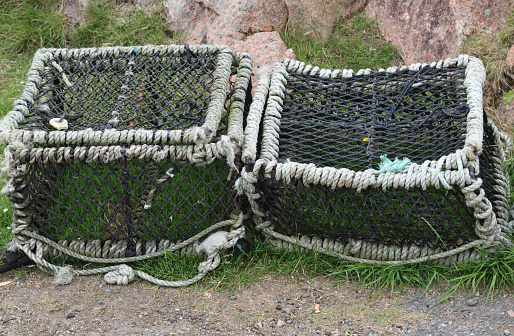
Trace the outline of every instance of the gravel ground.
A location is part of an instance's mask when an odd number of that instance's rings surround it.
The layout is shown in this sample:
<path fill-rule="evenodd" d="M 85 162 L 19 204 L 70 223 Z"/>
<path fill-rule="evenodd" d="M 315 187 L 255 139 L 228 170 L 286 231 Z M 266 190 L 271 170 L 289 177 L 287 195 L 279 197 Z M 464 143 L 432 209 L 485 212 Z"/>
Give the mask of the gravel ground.
<path fill-rule="evenodd" d="M 108 286 L 98 277 L 77 277 L 71 285 L 57 287 L 52 285 L 52 278 L 37 271 L 32 271 L 20 278 L 12 272 L 0 274 L 0 335 L 362 335 L 372 336 L 381 335 L 467 335 L 514 335 L 514 304 L 512 295 L 496 295 L 494 299 L 487 302 L 484 296 L 472 297 L 461 294 L 442 304 L 434 306 L 443 291 L 433 290 L 423 295 L 420 289 L 409 289 L 403 293 L 385 293 L 371 299 L 369 290 L 351 282 L 337 284 L 327 279 L 302 280 L 272 277 L 235 291 L 216 291 L 213 284 L 204 283 L 194 287 L 175 289 L 153 286 L 143 281 L 126 286 Z"/>

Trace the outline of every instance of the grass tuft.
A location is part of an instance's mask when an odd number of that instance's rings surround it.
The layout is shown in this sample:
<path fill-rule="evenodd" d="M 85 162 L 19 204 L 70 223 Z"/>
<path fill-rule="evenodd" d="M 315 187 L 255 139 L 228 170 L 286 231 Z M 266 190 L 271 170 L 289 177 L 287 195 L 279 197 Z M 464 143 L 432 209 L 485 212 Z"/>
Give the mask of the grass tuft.
<path fill-rule="evenodd" d="M 423 263 L 403 265 L 382 265 L 353 263 L 311 251 L 287 251 L 275 250 L 256 236 L 255 249 L 248 254 L 225 254 L 219 267 L 208 274 L 203 282 L 197 285 L 207 284 L 217 290 L 236 290 L 257 281 L 267 281 L 272 276 L 282 276 L 298 280 L 309 280 L 316 277 L 328 277 L 336 282 L 357 281 L 361 286 L 373 289 L 376 296 L 388 289 L 392 293 L 397 290 L 401 292 L 412 287 L 422 288 L 425 292 L 432 288 L 449 287 L 440 298 L 438 304 L 461 292 L 475 295 L 479 292 L 486 292 L 488 299 L 493 298 L 500 289 L 510 291 L 514 286 L 514 248 L 499 248 L 493 253 L 486 251 L 491 248 L 477 248 L 483 259 L 449 266 L 432 265 L 427 262 Z M 183 258 L 171 253 L 164 258 L 158 258 L 138 263 L 133 266 L 159 278 L 183 280 L 197 275 L 198 264 L 206 257 L 190 256 Z"/>
<path fill-rule="evenodd" d="M 154 44 L 152 45 L 167 44 L 171 42 L 170 37 L 178 38 L 178 35 L 170 32 L 164 18 L 159 10 L 154 10 L 148 13 L 140 9 L 133 11 L 128 11 L 125 16 L 120 17 L 115 5 L 114 1 L 110 0 L 105 1 L 89 2 L 85 12 L 86 22 L 82 27 L 78 27 L 71 38 L 72 44 L 76 47 L 109 46 L 126 46 Z"/>
<path fill-rule="evenodd" d="M 54 47 L 64 47 L 68 41 L 67 24 L 67 20 L 65 16 L 53 8 L 57 1 L 35 0 L 6 0 L 0 7 L 0 51 L 15 54 L 34 51 L 39 48 L 51 46 Z"/>
<path fill-rule="evenodd" d="M 505 27 L 501 33 L 500 34 L 503 43 L 510 46 L 514 45 L 514 9 L 507 18 L 505 23 Z"/>
<path fill-rule="evenodd" d="M 327 276 L 329 271 L 341 260 L 312 251 L 284 251 L 275 249 L 254 235 L 254 248 L 250 253 L 246 254 L 232 250 L 223 255 L 221 263 L 214 271 L 208 273 L 204 281 L 196 285 L 201 287 L 204 283 L 218 290 L 233 290 L 241 288 L 257 281 L 270 280 L 270 275 L 277 276 L 283 276 L 296 279 L 308 279 L 320 276 Z M 205 260 L 206 256 L 189 255 L 182 259 L 175 253 L 171 253 L 164 258 L 157 258 L 135 264 L 134 266 L 159 278 L 184 280 L 195 276 L 198 272 L 198 265 Z"/>
<path fill-rule="evenodd" d="M 487 78 L 485 86 L 484 93 L 486 100 L 491 106 L 496 107 L 501 101 L 503 95 L 511 89 L 512 85 L 511 70 L 505 61 L 510 45 L 502 40 L 500 34 L 496 34 L 474 33 L 465 39 L 461 47 L 461 53 L 463 53 L 478 57 L 483 61 L 487 74 Z"/>
<path fill-rule="evenodd" d="M 399 65 L 402 59 L 400 53 L 392 44 L 385 41 L 380 31 L 376 22 L 368 19 L 360 13 L 359 12 L 347 19 L 336 26 L 333 33 L 328 40 L 324 41 L 312 37 L 311 34 L 303 34 L 288 27 L 285 32 L 281 34 L 286 46 L 293 49 L 297 58 L 305 63 L 316 65 L 323 68 L 336 69 L 342 69 L 346 68 L 356 70 L 367 68 L 375 69 L 388 67 L 392 65 Z"/>
<path fill-rule="evenodd" d="M 13 213 L 11 208 L 10 201 L 5 194 L 0 194 L 0 248 L 4 246 L 8 242 L 10 241 L 12 237 L 11 230 L 10 226 L 12 222 Z"/>
<path fill-rule="evenodd" d="M 484 87 L 484 108 L 487 114 L 494 120 L 496 124 L 501 130 L 512 134 L 513 130 L 504 125 L 497 113 L 496 109 L 502 101 L 505 94 L 514 89 L 514 69 L 508 66 L 505 60 L 509 50 L 514 42 L 514 9 L 508 17 L 502 32 L 495 34 L 490 34 L 475 32 L 468 36 L 463 42 L 460 49 L 460 53 L 467 54 L 478 57 L 483 61 L 487 74 L 487 78 Z"/>

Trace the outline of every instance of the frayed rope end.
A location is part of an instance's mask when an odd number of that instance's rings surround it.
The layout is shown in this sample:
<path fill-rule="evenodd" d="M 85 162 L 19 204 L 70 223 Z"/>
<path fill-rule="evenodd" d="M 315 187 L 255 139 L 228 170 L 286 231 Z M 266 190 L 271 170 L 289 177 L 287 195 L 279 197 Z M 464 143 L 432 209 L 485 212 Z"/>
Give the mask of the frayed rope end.
<path fill-rule="evenodd" d="M 64 267 L 60 267 L 56 274 L 55 273 L 53 284 L 56 285 L 65 285 L 71 283 L 74 277 L 73 272 L 73 267 L 69 265 Z"/>
<path fill-rule="evenodd" d="M 380 162 L 379 167 L 378 173 L 391 172 L 398 173 L 400 172 L 406 168 L 411 165 L 411 160 L 407 158 L 400 159 L 396 158 L 393 162 L 387 158 L 387 154 L 384 154 L 380 156 L 381 160 L 381 164 Z"/>

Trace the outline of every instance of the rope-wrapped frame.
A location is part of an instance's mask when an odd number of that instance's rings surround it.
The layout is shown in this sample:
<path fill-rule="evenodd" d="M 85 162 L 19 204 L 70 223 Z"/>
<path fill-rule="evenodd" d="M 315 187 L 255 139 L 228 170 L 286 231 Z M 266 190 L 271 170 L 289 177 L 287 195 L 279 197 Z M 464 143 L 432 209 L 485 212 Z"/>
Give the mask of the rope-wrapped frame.
<path fill-rule="evenodd" d="M 242 140 L 244 103 L 251 74 L 252 62 L 247 54 L 233 54 L 227 47 L 207 46 L 169 46 L 110 47 L 75 49 L 41 49 L 35 54 L 22 97 L 15 102 L 13 110 L 5 116 L 0 124 L 1 140 L 5 143 L 16 141 L 45 146 L 77 146 L 129 144 L 198 144 L 219 140 L 219 135 L 225 134 L 238 141 Z M 61 130 L 59 121 L 64 121 L 66 125 Z"/>

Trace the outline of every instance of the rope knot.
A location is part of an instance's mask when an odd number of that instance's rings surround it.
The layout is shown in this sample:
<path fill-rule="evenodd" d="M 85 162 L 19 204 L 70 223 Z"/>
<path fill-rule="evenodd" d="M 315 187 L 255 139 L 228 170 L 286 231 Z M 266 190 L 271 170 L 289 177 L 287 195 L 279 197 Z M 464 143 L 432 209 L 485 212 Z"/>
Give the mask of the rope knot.
<path fill-rule="evenodd" d="M 222 135 L 220 141 L 223 149 L 224 149 L 227 161 L 227 163 L 232 170 L 237 171 L 239 171 L 238 170 L 235 164 L 235 156 L 234 145 L 231 140 L 229 136 Z M 230 173 L 227 180 L 230 180 L 231 176 L 231 174 Z"/>
<path fill-rule="evenodd" d="M 73 273 L 73 269 L 72 266 L 68 265 L 69 266 L 59 267 L 59 268 L 54 277 L 53 285 L 65 285 L 71 283 L 74 277 Z"/>
<path fill-rule="evenodd" d="M 104 277 L 105 282 L 109 284 L 127 285 L 129 282 L 133 280 L 136 274 L 130 266 L 123 264 L 116 266 L 114 271 L 108 272 Z"/>
<path fill-rule="evenodd" d="M 228 247 L 228 232 L 224 231 L 217 231 L 208 237 L 200 244 L 196 247 L 196 251 L 199 255 L 203 252 L 210 256 L 216 253 L 220 250 Z"/>

